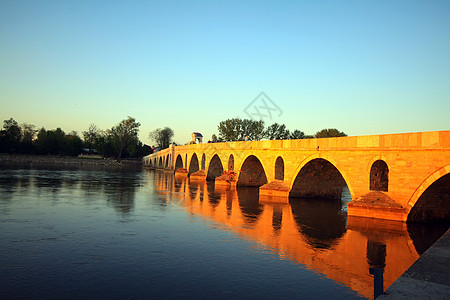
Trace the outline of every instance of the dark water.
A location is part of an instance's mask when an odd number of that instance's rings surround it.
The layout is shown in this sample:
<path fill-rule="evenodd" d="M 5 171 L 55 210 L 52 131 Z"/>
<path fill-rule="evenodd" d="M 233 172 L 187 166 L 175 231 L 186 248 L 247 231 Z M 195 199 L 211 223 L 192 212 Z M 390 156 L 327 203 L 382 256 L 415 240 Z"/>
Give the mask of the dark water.
<path fill-rule="evenodd" d="M 256 189 L 215 189 L 214 185 L 173 178 L 172 173 L 151 171 L 120 173 L 101 171 L 61 170 L 1 169 L 0 175 L 0 299 L 225 299 L 236 298 L 259 299 L 289 298 L 310 299 L 326 298 L 341 299 L 369 297 L 373 294 L 373 280 L 368 270 L 371 266 L 385 269 L 385 285 L 392 283 L 432 242 L 425 239 L 432 231 L 437 237 L 446 229 L 441 227 L 430 229 L 422 227 L 413 230 L 387 222 L 374 224 L 365 220 L 347 220 L 344 207 L 340 202 L 297 200 L 290 204 L 280 205 L 260 202 Z"/>

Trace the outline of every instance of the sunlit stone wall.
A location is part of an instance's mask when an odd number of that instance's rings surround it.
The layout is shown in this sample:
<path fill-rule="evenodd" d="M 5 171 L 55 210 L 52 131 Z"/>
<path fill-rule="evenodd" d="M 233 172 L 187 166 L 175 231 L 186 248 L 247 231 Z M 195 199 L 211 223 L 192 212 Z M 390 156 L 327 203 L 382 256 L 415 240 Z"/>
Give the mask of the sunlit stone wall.
<path fill-rule="evenodd" d="M 359 199 L 370 192 L 370 172 L 373 164 L 377 161 L 385 162 L 389 170 L 387 191 L 381 191 L 385 195 L 384 199 L 391 199 L 400 205 L 401 209 L 389 212 L 381 210 L 378 214 L 371 208 L 360 207 L 354 210 L 355 214 L 373 217 L 388 215 L 390 219 L 396 219 L 405 221 L 409 212 L 422 194 L 433 182 L 450 172 L 450 131 L 438 131 L 400 134 L 363 136 L 298 140 L 248 141 L 221 143 L 208 143 L 173 147 L 163 150 L 144 158 L 145 164 L 155 157 L 171 157 L 169 167 L 174 170 L 174 160 L 179 154 L 182 159 L 184 166 L 188 166 L 194 154 L 198 157 L 205 155 L 205 170 L 209 175 L 209 179 L 219 176 L 220 166 L 226 171 L 230 154 L 234 156 L 234 168 L 237 173 L 244 171 L 243 166 L 245 160 L 250 156 L 255 156 L 260 163 L 268 182 L 275 181 L 275 164 L 278 157 L 282 157 L 284 164 L 284 184 L 291 190 L 301 170 L 310 162 L 315 159 L 323 159 L 330 163 L 338 170 L 348 187 L 353 200 Z M 216 158 L 211 165 L 211 160 L 215 154 Z M 214 172 L 209 172 L 210 166 Z M 311 172 L 308 176 L 314 176 Z M 311 181 L 317 180 L 313 177 Z"/>

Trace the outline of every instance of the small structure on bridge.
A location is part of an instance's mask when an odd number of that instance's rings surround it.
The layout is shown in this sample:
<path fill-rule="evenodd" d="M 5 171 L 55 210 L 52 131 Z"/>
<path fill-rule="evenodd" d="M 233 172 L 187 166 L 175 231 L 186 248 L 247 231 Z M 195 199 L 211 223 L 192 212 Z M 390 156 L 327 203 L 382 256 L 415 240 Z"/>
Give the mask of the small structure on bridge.
<path fill-rule="evenodd" d="M 197 132 L 193 132 L 191 136 L 192 136 L 192 141 L 188 144 L 196 144 L 197 140 L 198 140 L 199 143 L 203 143 L 202 142 L 203 135 L 201 133 Z"/>

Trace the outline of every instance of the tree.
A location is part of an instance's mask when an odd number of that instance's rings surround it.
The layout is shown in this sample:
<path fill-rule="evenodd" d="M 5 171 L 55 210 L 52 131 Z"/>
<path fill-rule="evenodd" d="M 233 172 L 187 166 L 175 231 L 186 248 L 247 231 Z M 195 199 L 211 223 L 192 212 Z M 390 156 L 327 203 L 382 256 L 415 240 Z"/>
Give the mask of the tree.
<path fill-rule="evenodd" d="M 301 131 L 296 129 L 295 131 L 294 129 L 294 131 L 290 133 L 290 139 L 304 139 L 306 138 L 305 133 Z"/>
<path fill-rule="evenodd" d="M 76 131 L 72 131 L 72 132 L 64 136 L 64 144 L 62 154 L 73 156 L 75 156 L 81 153 L 83 146 L 83 142 L 79 136 L 78 135 Z"/>
<path fill-rule="evenodd" d="M 128 116 L 128 118 L 123 120 L 117 125 L 111 128 L 110 132 L 109 132 L 112 139 L 112 142 L 115 147 L 117 151 L 118 159 L 121 159 L 124 150 L 126 150 L 130 145 L 139 141 L 138 136 L 139 128 L 141 124 L 137 122 L 134 118 Z"/>
<path fill-rule="evenodd" d="M 153 151 L 151 147 L 142 143 L 143 142 L 137 141 L 139 142 L 135 144 L 131 144 L 127 149 L 127 151 L 131 158 L 132 157 L 142 157 L 150 154 L 154 152 Z"/>
<path fill-rule="evenodd" d="M 37 130 L 36 130 L 34 125 L 23 123 L 22 125 L 21 123 L 22 131 L 22 142 L 25 143 L 32 143 L 36 136 Z"/>
<path fill-rule="evenodd" d="M 224 141 L 243 141 L 247 135 L 252 140 L 261 140 L 264 136 L 264 123 L 262 120 L 256 121 L 248 119 L 233 118 L 220 122 L 218 126 L 219 136 L 219 140 Z"/>
<path fill-rule="evenodd" d="M 53 130 L 47 131 L 47 136 L 49 143 L 50 149 L 51 149 L 50 153 L 52 154 L 56 154 L 60 155 L 64 154 L 65 138 L 65 133 L 62 129 L 58 127 L 56 130 Z"/>
<path fill-rule="evenodd" d="M 22 125 L 21 123 L 22 133 L 21 148 L 23 152 L 27 153 L 31 153 L 34 152 L 34 147 L 33 142 L 35 139 L 37 131 L 34 125 L 23 123 Z"/>
<path fill-rule="evenodd" d="M 234 119 L 228 119 L 224 121 L 221 121 L 218 126 L 219 135 L 219 139 L 225 141 L 235 141 L 242 140 L 244 136 L 242 136 L 241 120 L 237 118 L 232 118 Z"/>
<path fill-rule="evenodd" d="M 20 127 L 16 121 L 12 117 L 8 120 L 4 120 L 3 126 L 3 130 L 1 130 L 0 135 L 0 150 L 7 152 L 16 152 L 20 146 L 21 139 L 22 135 L 22 131 Z"/>
<path fill-rule="evenodd" d="M 4 120 L 3 128 L 8 139 L 12 141 L 20 142 L 22 135 L 22 131 L 20 127 L 16 121 L 12 118 L 8 119 L 10 120 Z"/>
<path fill-rule="evenodd" d="M 37 137 L 35 141 L 35 145 L 38 153 L 41 154 L 49 154 L 49 152 L 47 140 L 47 132 L 43 126 L 38 132 L 37 135 Z"/>
<path fill-rule="evenodd" d="M 149 133 L 149 138 L 153 140 L 158 146 L 161 150 L 164 149 L 168 148 L 174 135 L 174 131 L 170 128 L 168 127 L 162 128 L 164 129 L 159 128 Z"/>
<path fill-rule="evenodd" d="M 55 130 L 45 130 L 45 128 L 41 128 L 38 133 L 35 143 L 38 153 L 45 154 L 54 154 L 61 155 L 65 154 L 66 134 L 60 127 Z"/>
<path fill-rule="evenodd" d="M 104 157 L 108 157 L 117 156 L 115 148 L 113 144 L 112 138 L 110 134 L 110 130 L 105 131 L 101 130 L 100 130 L 97 136 L 93 145 L 94 149 L 101 153 Z"/>
<path fill-rule="evenodd" d="M 245 140 L 245 136 L 248 136 L 250 140 L 260 140 L 264 138 L 264 134 L 265 130 L 264 125 L 264 121 L 261 120 L 257 121 L 252 120 L 248 119 L 243 119 L 242 122 L 242 128 Z"/>
<path fill-rule="evenodd" d="M 87 131 L 83 131 L 82 133 L 83 135 L 83 139 L 86 147 L 92 149 L 97 139 L 99 138 L 100 134 L 100 130 L 94 124 L 90 124 L 90 125 Z"/>
<path fill-rule="evenodd" d="M 278 140 L 289 139 L 290 137 L 290 133 L 285 124 L 281 124 L 275 123 L 267 127 L 265 133 L 265 137 L 270 140 Z"/>
<path fill-rule="evenodd" d="M 343 132 L 341 132 L 334 128 L 330 129 L 324 129 L 316 133 L 315 136 L 317 138 L 322 138 L 335 137 L 339 137 L 348 136 Z"/>

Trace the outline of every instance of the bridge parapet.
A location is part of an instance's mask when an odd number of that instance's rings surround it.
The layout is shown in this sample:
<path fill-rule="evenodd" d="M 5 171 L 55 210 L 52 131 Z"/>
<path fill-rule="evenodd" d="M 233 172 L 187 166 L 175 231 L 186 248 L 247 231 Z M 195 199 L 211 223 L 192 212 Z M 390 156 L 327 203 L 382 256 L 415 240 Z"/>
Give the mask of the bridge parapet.
<path fill-rule="evenodd" d="M 450 149 L 450 130 L 448 131 L 437 131 L 394 134 L 358 136 L 311 139 L 281 140 L 243 141 L 194 144 L 178 146 L 173 147 L 180 152 L 212 149 L 217 150 L 234 150 L 257 149 L 286 150 L 317 150 L 317 146 L 321 150 L 348 150 L 374 148 L 391 150 L 428 149 Z M 162 153 L 170 148 L 158 151 Z M 149 155 L 151 156 L 157 153 Z"/>

